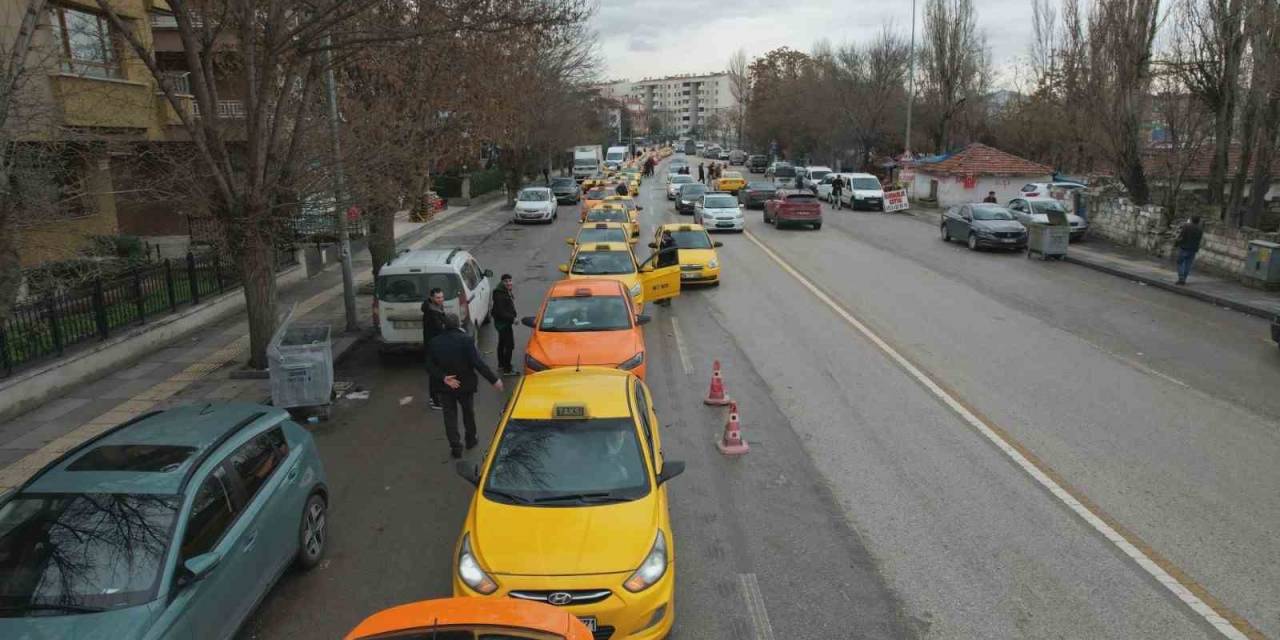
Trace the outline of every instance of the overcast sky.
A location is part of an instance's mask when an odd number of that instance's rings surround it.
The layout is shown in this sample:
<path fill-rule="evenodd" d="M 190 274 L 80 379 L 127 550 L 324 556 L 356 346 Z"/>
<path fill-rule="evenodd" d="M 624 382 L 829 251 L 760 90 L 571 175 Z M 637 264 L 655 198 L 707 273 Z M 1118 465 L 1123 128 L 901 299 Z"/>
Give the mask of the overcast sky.
<path fill-rule="evenodd" d="M 864 42 L 873 38 L 885 23 L 909 38 L 911 23 L 911 0 L 602 0 L 594 22 L 599 38 L 607 79 L 638 79 L 684 73 L 704 73 L 724 70 L 729 56 L 742 47 L 750 58 L 782 46 L 809 52 L 814 43 L 824 38 L 837 46 L 846 42 Z M 997 85 L 1010 85 L 1009 69 L 1015 57 L 1025 57 L 1030 38 L 1031 0 L 973 0 L 978 12 L 978 28 L 985 32 L 999 75 Z M 924 0 L 918 0 L 918 12 L 922 10 Z M 917 12 L 917 30 L 923 21 Z"/>

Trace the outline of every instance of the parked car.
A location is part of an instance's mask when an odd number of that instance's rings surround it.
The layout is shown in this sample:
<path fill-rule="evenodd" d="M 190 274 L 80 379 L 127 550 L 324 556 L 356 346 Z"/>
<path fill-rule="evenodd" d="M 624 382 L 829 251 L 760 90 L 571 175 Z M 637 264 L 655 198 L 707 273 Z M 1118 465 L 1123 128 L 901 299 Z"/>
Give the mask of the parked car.
<path fill-rule="evenodd" d="M 827 202 L 834 204 L 832 197 L 832 183 L 835 177 L 839 176 L 845 179 L 846 174 L 840 174 L 832 172 L 822 177 L 815 185 L 813 191 L 818 199 Z"/>
<path fill-rule="evenodd" d="M 748 169 L 751 173 L 764 173 L 769 164 L 768 157 L 761 154 L 749 155 L 746 162 Z"/>
<path fill-rule="evenodd" d="M 1014 218 L 1023 223 L 1047 223 L 1049 211 L 1059 211 L 1065 214 L 1070 228 L 1070 240 L 1078 241 L 1084 238 L 1088 230 L 1088 224 L 1084 219 L 1073 213 L 1069 212 L 1066 206 L 1062 201 L 1049 197 L 1039 197 L 1035 198 L 1015 198 L 1009 201 L 1008 207 Z"/>
<path fill-rule="evenodd" d="M 693 176 L 686 174 L 669 174 L 667 180 L 667 200 L 675 200 L 679 189 L 681 185 L 695 183 L 696 181 Z"/>
<path fill-rule="evenodd" d="M 983 203 L 950 207 L 944 214 L 940 226 L 941 239 L 946 243 L 954 239 L 963 240 L 972 251 L 982 248 L 1021 250 L 1027 249 L 1027 229 L 1021 222 L 1017 221 L 1009 210 L 996 204 Z"/>
<path fill-rule="evenodd" d="M 766 224 L 773 224 L 777 229 L 781 229 L 785 224 L 802 225 L 810 225 L 815 231 L 822 227 L 822 215 L 821 206 L 816 197 L 808 191 L 790 189 L 777 191 L 772 199 L 766 202 L 763 219 Z"/>
<path fill-rule="evenodd" d="M 557 177 L 552 178 L 550 187 L 555 196 L 557 203 L 568 204 L 577 204 L 581 201 L 582 190 L 577 181 L 571 177 Z"/>
<path fill-rule="evenodd" d="M 375 293 L 373 303 L 373 323 L 379 330 L 379 349 L 385 351 L 400 347 L 417 347 L 423 344 L 422 306 L 432 288 L 439 288 L 443 290 L 445 311 L 457 314 L 464 328 L 473 336 L 478 335 L 479 327 L 489 320 L 492 299 L 491 270 L 481 268 L 470 253 L 459 248 L 409 251 L 400 254 L 381 268 L 375 281 Z"/>
<path fill-rule="evenodd" d="M 97 640 L 188 638 L 230 639 L 239 627 L 291 566 L 310 570 L 321 562 L 328 542 L 326 473 L 310 433 L 291 420 L 283 409 L 244 403 L 202 404 L 146 413 L 103 432 L 52 460 L 0 504 L 0 582 L 4 586 L 0 638 Z"/>
<path fill-rule="evenodd" d="M 1056 197 L 1055 193 L 1063 193 L 1088 188 L 1085 184 L 1072 181 L 1054 181 L 1052 182 L 1041 182 L 1027 183 L 1020 188 L 1020 195 L 1027 198 L 1046 197 Z"/>
<path fill-rule="evenodd" d="M 825 176 L 832 173 L 832 169 L 825 166 L 809 166 L 804 168 L 802 177 L 803 179 L 803 186 L 811 191 L 816 193 L 816 188 Z"/>
<path fill-rule="evenodd" d="M 744 150 L 736 149 L 729 152 L 728 156 L 728 160 L 731 165 L 742 165 L 746 163 L 747 159 L 747 155 Z"/>
<path fill-rule="evenodd" d="M 797 172 L 794 166 L 786 162 L 779 161 L 772 164 L 766 171 L 766 176 L 771 178 L 777 188 L 782 189 L 795 188 Z"/>
<path fill-rule="evenodd" d="M 732 194 L 721 192 L 707 192 L 695 206 L 694 222 L 701 225 L 708 231 L 727 231 L 732 230 L 742 232 L 745 228 L 745 221 L 742 211 L 742 206 L 738 204 L 737 200 Z"/>
<path fill-rule="evenodd" d="M 877 178 L 873 175 L 865 173 L 841 174 L 846 183 L 843 193 L 843 202 L 852 209 L 866 208 L 883 211 L 884 207 L 884 194 L 882 186 Z"/>
<path fill-rule="evenodd" d="M 773 197 L 777 190 L 772 182 L 764 181 L 754 181 L 747 183 L 745 188 L 738 191 L 738 201 L 747 208 L 752 209 L 759 208 L 763 209 L 766 202 Z"/>
<path fill-rule="evenodd" d="M 697 204 L 708 191 L 707 186 L 701 183 L 694 182 L 689 184 L 684 184 L 679 187 L 679 191 L 675 201 L 675 207 L 678 213 L 683 214 L 693 214 Z"/>
<path fill-rule="evenodd" d="M 546 187 L 526 187 L 518 193 L 513 214 L 513 221 L 517 223 L 530 222 L 544 222 L 550 224 L 556 219 L 558 207 L 557 199 L 551 189 Z"/>

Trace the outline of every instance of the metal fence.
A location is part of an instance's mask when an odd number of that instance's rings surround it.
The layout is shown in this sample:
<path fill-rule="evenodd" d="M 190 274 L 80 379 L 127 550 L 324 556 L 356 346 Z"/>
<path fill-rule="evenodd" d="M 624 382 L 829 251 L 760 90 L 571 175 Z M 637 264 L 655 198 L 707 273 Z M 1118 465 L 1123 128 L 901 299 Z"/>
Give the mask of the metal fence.
<path fill-rule="evenodd" d="M 235 264 L 218 251 L 197 255 L 189 252 L 184 260 L 168 260 L 143 266 L 109 279 L 99 279 L 89 285 L 16 305 L 9 319 L 0 326 L 0 377 L 6 377 L 25 367 L 50 358 L 60 357 L 70 348 L 86 343 L 106 340 L 121 329 L 142 325 L 176 312 L 182 306 L 199 304 L 203 299 L 238 288 L 241 284 L 239 271 Z M 277 271 L 295 264 L 293 251 L 277 251 Z"/>

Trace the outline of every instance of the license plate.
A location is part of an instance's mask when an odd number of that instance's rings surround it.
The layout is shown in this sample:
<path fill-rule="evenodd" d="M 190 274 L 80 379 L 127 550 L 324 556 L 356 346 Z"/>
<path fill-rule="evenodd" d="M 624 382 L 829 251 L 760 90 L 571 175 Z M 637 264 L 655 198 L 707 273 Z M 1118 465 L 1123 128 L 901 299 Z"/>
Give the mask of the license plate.
<path fill-rule="evenodd" d="M 1003 238 L 1002 237 L 1001 242 L 1010 243 L 1015 242 L 1015 239 L 1011 238 Z"/>
<path fill-rule="evenodd" d="M 597 618 L 593 616 L 586 617 L 579 617 L 578 619 L 593 633 L 597 632 L 598 630 Z"/>
<path fill-rule="evenodd" d="M 730 222 L 726 223 L 717 223 L 717 228 L 730 228 L 734 226 L 734 224 Z"/>
<path fill-rule="evenodd" d="M 697 272 L 684 272 L 680 274 L 682 279 L 693 279 L 699 277 L 700 274 Z"/>
<path fill-rule="evenodd" d="M 393 320 L 392 323 L 394 329 L 422 329 L 422 321 L 406 320 Z"/>

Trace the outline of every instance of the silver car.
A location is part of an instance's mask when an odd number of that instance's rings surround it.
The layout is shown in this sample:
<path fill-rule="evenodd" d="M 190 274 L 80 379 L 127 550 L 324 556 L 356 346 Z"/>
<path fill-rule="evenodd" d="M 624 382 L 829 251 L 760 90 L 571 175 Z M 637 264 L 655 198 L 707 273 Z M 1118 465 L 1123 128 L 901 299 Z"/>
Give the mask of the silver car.
<path fill-rule="evenodd" d="M 1048 197 L 1030 198 L 1023 197 L 1010 200 L 1008 207 L 1014 218 L 1024 223 L 1034 222 L 1043 223 L 1048 223 L 1048 213 L 1052 211 L 1059 211 L 1066 214 L 1067 221 L 1070 226 L 1070 240 L 1075 241 L 1083 240 L 1088 231 L 1088 225 L 1086 220 L 1068 210 L 1066 203 L 1060 200 Z"/>

